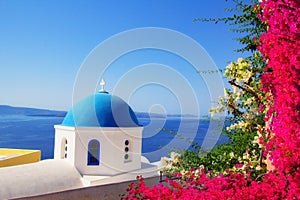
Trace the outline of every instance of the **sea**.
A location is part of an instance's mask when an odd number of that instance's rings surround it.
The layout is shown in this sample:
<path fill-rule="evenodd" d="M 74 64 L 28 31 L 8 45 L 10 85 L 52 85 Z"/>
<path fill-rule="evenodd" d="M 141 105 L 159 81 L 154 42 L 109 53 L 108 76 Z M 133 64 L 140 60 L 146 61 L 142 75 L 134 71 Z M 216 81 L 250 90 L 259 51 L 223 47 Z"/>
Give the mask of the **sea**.
<path fill-rule="evenodd" d="M 222 124 L 212 125 L 211 121 L 207 119 L 186 118 L 178 117 L 171 117 L 167 118 L 138 118 L 139 122 L 144 128 L 142 142 L 142 154 L 151 162 L 159 161 L 164 156 L 168 157 L 171 151 L 178 151 L 186 149 L 194 149 L 192 144 L 196 144 L 199 146 L 207 145 L 208 143 L 210 149 L 215 145 L 227 142 L 226 136 L 216 134 L 212 134 L 213 130 L 218 126 L 222 126 Z M 41 159 L 51 159 L 54 155 L 54 137 L 55 133 L 54 126 L 62 123 L 64 117 L 50 116 L 42 116 L 10 115 L 0 115 L 0 148 L 34 149 L 41 150 Z"/>

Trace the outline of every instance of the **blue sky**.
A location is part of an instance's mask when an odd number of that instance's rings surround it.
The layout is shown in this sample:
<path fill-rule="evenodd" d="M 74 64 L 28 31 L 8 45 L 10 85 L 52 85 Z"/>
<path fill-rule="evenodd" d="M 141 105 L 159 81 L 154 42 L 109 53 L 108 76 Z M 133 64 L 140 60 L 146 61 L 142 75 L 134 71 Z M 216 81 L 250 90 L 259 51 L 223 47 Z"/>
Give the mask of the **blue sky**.
<path fill-rule="evenodd" d="M 223 24 L 201 23 L 192 22 L 193 18 L 204 17 L 223 17 L 228 15 L 223 8 L 233 6 L 232 1 L 219 0 L 203 1 L 199 0 L 183 1 L 160 0 L 148 1 L 90 1 L 56 1 L 44 0 L 40 1 L 0 0 L 0 24 L 1 28 L 0 35 L 0 104 L 62 110 L 67 110 L 72 106 L 74 83 L 81 65 L 93 49 L 102 42 L 114 35 L 134 28 L 153 27 L 160 27 L 177 31 L 190 37 L 199 43 L 207 51 L 218 68 L 224 68 L 228 62 L 236 60 L 240 56 L 232 50 L 238 47 L 236 41 L 231 39 L 237 36 L 229 31 L 229 27 Z M 116 60 L 103 76 L 107 84 L 106 89 L 111 92 L 118 85 L 118 80 L 131 70 L 146 63 L 158 63 L 172 68 L 188 80 L 197 97 L 201 114 L 206 114 L 210 104 L 209 94 L 202 79 L 185 60 L 169 53 L 153 49 L 146 49 L 139 52 L 133 52 L 123 56 Z M 149 84 L 138 88 L 134 91 L 128 100 L 135 111 L 146 111 L 176 113 L 180 112 L 180 99 L 177 94 L 159 84 Z M 192 113 L 195 109 L 191 104 L 184 112 Z M 139 78 L 143 79 L 148 74 L 140 74 Z M 186 99 L 190 98 L 189 94 L 186 94 Z M 99 77 L 98 83 L 103 78 Z"/>

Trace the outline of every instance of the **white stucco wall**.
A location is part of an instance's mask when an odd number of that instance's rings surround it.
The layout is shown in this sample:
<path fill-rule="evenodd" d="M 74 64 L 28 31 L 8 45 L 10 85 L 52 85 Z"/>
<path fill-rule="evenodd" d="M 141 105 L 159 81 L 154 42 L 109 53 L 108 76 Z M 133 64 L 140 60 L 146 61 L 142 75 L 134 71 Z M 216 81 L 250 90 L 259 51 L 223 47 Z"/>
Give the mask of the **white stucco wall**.
<path fill-rule="evenodd" d="M 100 175 L 104 176 L 109 175 L 114 175 L 130 171 L 141 168 L 141 159 L 142 137 L 142 133 L 143 127 L 121 128 L 75 128 L 58 125 L 60 126 L 55 126 L 56 131 L 55 146 L 55 159 L 60 159 L 61 140 L 65 137 L 70 145 L 67 149 L 71 151 L 67 159 L 71 161 L 77 169 L 82 175 Z M 100 143 L 100 166 L 87 165 L 88 155 L 88 143 L 94 139 L 98 140 Z M 125 153 L 125 140 L 129 140 L 129 159 L 124 159 Z"/>

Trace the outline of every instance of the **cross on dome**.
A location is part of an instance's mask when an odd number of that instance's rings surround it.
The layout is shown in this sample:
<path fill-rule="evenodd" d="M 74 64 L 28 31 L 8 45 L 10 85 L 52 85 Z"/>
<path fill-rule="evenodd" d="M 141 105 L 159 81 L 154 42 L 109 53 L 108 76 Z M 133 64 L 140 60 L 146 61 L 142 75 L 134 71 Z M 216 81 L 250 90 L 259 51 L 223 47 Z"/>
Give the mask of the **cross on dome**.
<path fill-rule="evenodd" d="M 104 87 L 106 83 L 103 78 L 100 83 L 101 88 L 100 91 L 101 92 L 105 92 L 105 91 Z"/>

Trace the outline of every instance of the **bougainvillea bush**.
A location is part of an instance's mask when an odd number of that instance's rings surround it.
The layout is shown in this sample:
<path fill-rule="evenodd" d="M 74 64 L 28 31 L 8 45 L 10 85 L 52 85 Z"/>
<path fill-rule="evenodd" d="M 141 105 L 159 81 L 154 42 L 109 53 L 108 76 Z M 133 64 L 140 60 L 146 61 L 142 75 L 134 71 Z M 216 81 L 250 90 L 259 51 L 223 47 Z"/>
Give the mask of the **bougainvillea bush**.
<path fill-rule="evenodd" d="M 263 23 L 267 24 L 267 31 L 258 38 L 253 38 L 263 58 L 266 62 L 266 67 L 262 73 L 259 90 L 264 94 L 259 98 L 263 99 L 259 106 L 260 112 L 264 113 L 265 126 L 259 129 L 258 143 L 264 151 L 262 152 L 269 162 L 274 167 L 266 173 L 254 179 L 251 175 L 251 171 L 243 168 L 243 164 L 237 163 L 234 170 L 228 169 L 223 172 L 216 174 L 212 177 L 210 171 L 205 171 L 205 167 L 201 167 L 180 173 L 175 173 L 172 179 L 166 179 L 163 183 L 150 187 L 146 186 L 142 177 L 138 178 L 138 184 L 130 184 L 127 195 L 123 199 L 300 199 L 300 64 L 300 57 L 299 53 L 300 39 L 300 0 L 263 0 L 259 5 L 254 5 L 255 9 L 259 10 L 259 17 Z"/>
<path fill-rule="evenodd" d="M 300 40 L 300 0 L 290 0 L 286 1 L 282 0 L 274 1 L 266 0 L 261 3 L 260 7 L 263 11 L 259 18 L 268 24 L 268 31 L 262 35 L 260 40 L 261 44 L 259 49 L 267 63 L 266 73 L 262 76 L 263 90 L 266 92 L 271 92 L 273 97 L 274 103 L 270 105 L 272 112 L 267 112 L 266 120 L 272 119 L 270 126 L 271 133 L 270 138 L 266 146 L 275 167 L 277 171 L 286 177 L 287 181 L 287 188 L 290 194 L 300 194 L 300 56 L 299 52 Z"/>
<path fill-rule="evenodd" d="M 199 199 L 212 200 L 216 199 L 220 200 L 237 199 L 246 199 L 253 200 L 262 199 L 275 200 L 287 198 L 286 183 L 286 177 L 274 173 L 270 173 L 265 176 L 263 181 L 258 182 L 253 180 L 247 176 L 237 173 L 233 173 L 229 176 L 223 176 L 222 174 L 212 179 L 203 172 L 196 174 L 192 168 L 191 171 L 187 172 L 185 180 L 171 180 L 166 178 L 164 184 L 161 183 L 151 188 L 145 185 L 143 177 L 138 177 L 139 183 L 129 185 L 128 193 L 123 199 L 151 199 L 155 200 L 162 199 L 184 199 L 188 200 L 193 199 Z M 179 175 L 175 174 L 174 176 L 180 178 L 181 174 Z M 294 196 L 295 200 L 298 197 Z"/>

